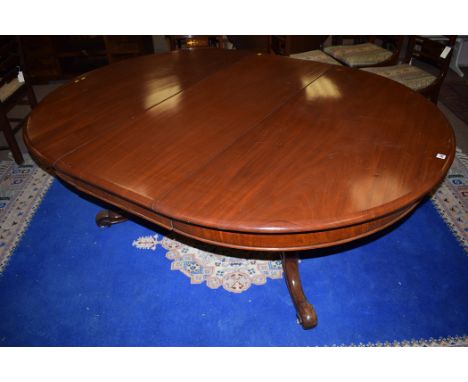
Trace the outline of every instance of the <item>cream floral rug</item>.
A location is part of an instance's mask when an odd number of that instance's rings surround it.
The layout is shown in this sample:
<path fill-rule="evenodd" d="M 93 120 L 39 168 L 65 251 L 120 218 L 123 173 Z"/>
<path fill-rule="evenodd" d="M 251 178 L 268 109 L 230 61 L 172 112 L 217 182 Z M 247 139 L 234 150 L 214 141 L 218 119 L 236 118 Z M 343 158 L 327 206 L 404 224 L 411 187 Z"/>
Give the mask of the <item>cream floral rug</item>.
<path fill-rule="evenodd" d="M 180 271 L 189 278 L 192 284 L 200 284 L 205 282 L 208 287 L 214 289 L 221 287 L 230 292 L 239 293 L 246 291 L 252 285 L 264 285 L 268 278 L 273 279 L 282 278 L 282 265 L 281 260 L 258 260 L 253 258 L 255 254 L 243 252 L 244 259 L 236 256 L 233 250 L 216 248 L 205 245 L 194 247 L 166 237 L 157 235 L 141 237 L 133 242 L 133 246 L 141 249 L 154 250 L 159 246 L 165 249 L 167 259 L 171 260 L 171 269 Z"/>

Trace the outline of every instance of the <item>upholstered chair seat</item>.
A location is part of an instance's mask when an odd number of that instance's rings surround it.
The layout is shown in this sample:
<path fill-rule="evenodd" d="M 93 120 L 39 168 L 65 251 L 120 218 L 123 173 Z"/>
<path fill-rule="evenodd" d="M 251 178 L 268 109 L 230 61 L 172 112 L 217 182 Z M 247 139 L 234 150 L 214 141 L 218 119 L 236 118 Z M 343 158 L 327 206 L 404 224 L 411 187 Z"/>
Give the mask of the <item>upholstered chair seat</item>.
<path fill-rule="evenodd" d="M 24 85 L 24 82 L 20 82 L 17 78 L 15 78 L 11 80 L 11 81 L 0 86 L 0 102 L 4 102 L 12 95 L 22 86 Z M 1 82 L 1 77 L 0 80 Z"/>
<path fill-rule="evenodd" d="M 348 45 L 340 45 L 325 47 L 324 52 L 351 67 L 359 67 L 375 65 L 382 63 L 391 58 L 393 54 L 392 52 L 377 45 L 372 43 L 362 43 L 364 44 Z"/>
<path fill-rule="evenodd" d="M 437 77 L 415 66 L 407 64 L 384 67 L 364 68 L 362 70 L 374 73 L 387 78 L 394 80 L 416 91 L 426 88 L 436 81 Z"/>
<path fill-rule="evenodd" d="M 297 59 L 300 59 L 313 61 L 335 65 L 341 65 L 341 64 L 330 56 L 324 53 L 323 51 L 319 50 L 313 50 L 305 52 L 290 55 L 289 57 Z"/>

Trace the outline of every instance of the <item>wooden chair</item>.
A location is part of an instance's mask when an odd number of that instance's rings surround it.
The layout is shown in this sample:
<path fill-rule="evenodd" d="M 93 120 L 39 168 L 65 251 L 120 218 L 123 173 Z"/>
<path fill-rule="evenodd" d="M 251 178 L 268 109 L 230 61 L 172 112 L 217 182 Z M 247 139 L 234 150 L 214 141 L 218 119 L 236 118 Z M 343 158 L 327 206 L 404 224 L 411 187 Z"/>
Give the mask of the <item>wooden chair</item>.
<path fill-rule="evenodd" d="M 392 66 L 376 68 L 366 68 L 362 70 L 374 73 L 396 81 L 429 98 L 433 103 L 437 104 L 440 88 L 445 78 L 449 68 L 450 62 L 457 36 L 445 36 L 445 39 L 434 40 L 427 37 L 419 36 L 411 36 L 408 43 L 407 53 L 402 64 Z M 414 65 L 416 61 L 421 61 L 426 67 L 424 69 Z"/>
<path fill-rule="evenodd" d="M 384 66 L 397 64 L 403 42 L 403 36 L 344 36 L 355 40 L 357 39 L 360 43 L 353 45 L 334 45 L 323 48 L 323 51 L 331 56 L 336 60 L 347 66 L 355 68 Z M 333 40 L 335 43 L 342 42 L 343 38 L 337 39 L 336 36 Z M 367 42 L 362 43 L 363 39 L 367 39 Z"/>
<path fill-rule="evenodd" d="M 0 39 L 0 128 L 4 134 L 8 146 L 4 147 L 0 147 L 0 149 L 10 149 L 17 164 L 23 163 L 23 157 L 15 137 L 15 133 L 22 127 L 26 118 L 9 118 L 7 114 L 15 105 L 22 104 L 29 104 L 32 109 L 37 103 L 35 95 L 25 70 L 24 65 L 24 57 L 22 53 L 21 41 L 19 37 L 11 36 L 2 36 Z M 10 122 L 18 122 L 16 128 L 12 129 Z"/>

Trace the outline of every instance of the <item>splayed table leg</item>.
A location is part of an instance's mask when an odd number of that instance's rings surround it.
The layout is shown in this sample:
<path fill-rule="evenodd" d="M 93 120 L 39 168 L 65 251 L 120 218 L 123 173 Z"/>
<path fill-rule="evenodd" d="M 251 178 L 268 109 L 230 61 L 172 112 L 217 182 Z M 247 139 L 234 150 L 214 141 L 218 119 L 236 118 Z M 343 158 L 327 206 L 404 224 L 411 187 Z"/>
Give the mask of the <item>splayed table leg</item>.
<path fill-rule="evenodd" d="M 298 265 L 298 255 L 294 253 L 286 253 L 282 252 L 282 261 L 285 280 L 292 300 L 294 304 L 299 322 L 304 329 L 311 329 L 317 325 L 317 315 L 312 305 L 308 301 L 303 291 L 299 274 Z"/>
<path fill-rule="evenodd" d="M 102 210 L 96 214 L 96 224 L 100 227 L 110 227 L 111 225 L 127 221 L 128 219 L 122 215 L 111 210 Z"/>

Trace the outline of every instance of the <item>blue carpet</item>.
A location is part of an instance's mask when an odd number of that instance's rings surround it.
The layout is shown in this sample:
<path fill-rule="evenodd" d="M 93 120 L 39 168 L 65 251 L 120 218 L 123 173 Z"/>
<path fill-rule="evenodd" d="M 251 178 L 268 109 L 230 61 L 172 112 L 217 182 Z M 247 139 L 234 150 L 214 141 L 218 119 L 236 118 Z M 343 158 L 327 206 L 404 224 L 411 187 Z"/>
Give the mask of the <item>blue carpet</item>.
<path fill-rule="evenodd" d="M 425 202 L 400 224 L 380 235 L 352 244 L 306 254 L 301 266 L 304 290 L 318 312 L 319 326 L 306 332 L 296 323 L 295 314 L 284 280 L 270 280 L 264 286 L 253 286 L 242 294 L 231 294 L 222 289 L 211 290 L 204 285 L 190 285 L 189 279 L 179 272 L 172 271 L 161 247 L 156 252 L 139 250 L 130 245 L 137 237 L 154 233 L 147 227 L 131 221 L 108 229 L 98 229 L 94 223 L 94 216 L 100 207 L 55 181 L 44 200 L 0 279 L 0 344 L 6 346 L 303 346 L 352 344 L 459 336 L 468 335 L 468 258 L 429 200 Z"/>

